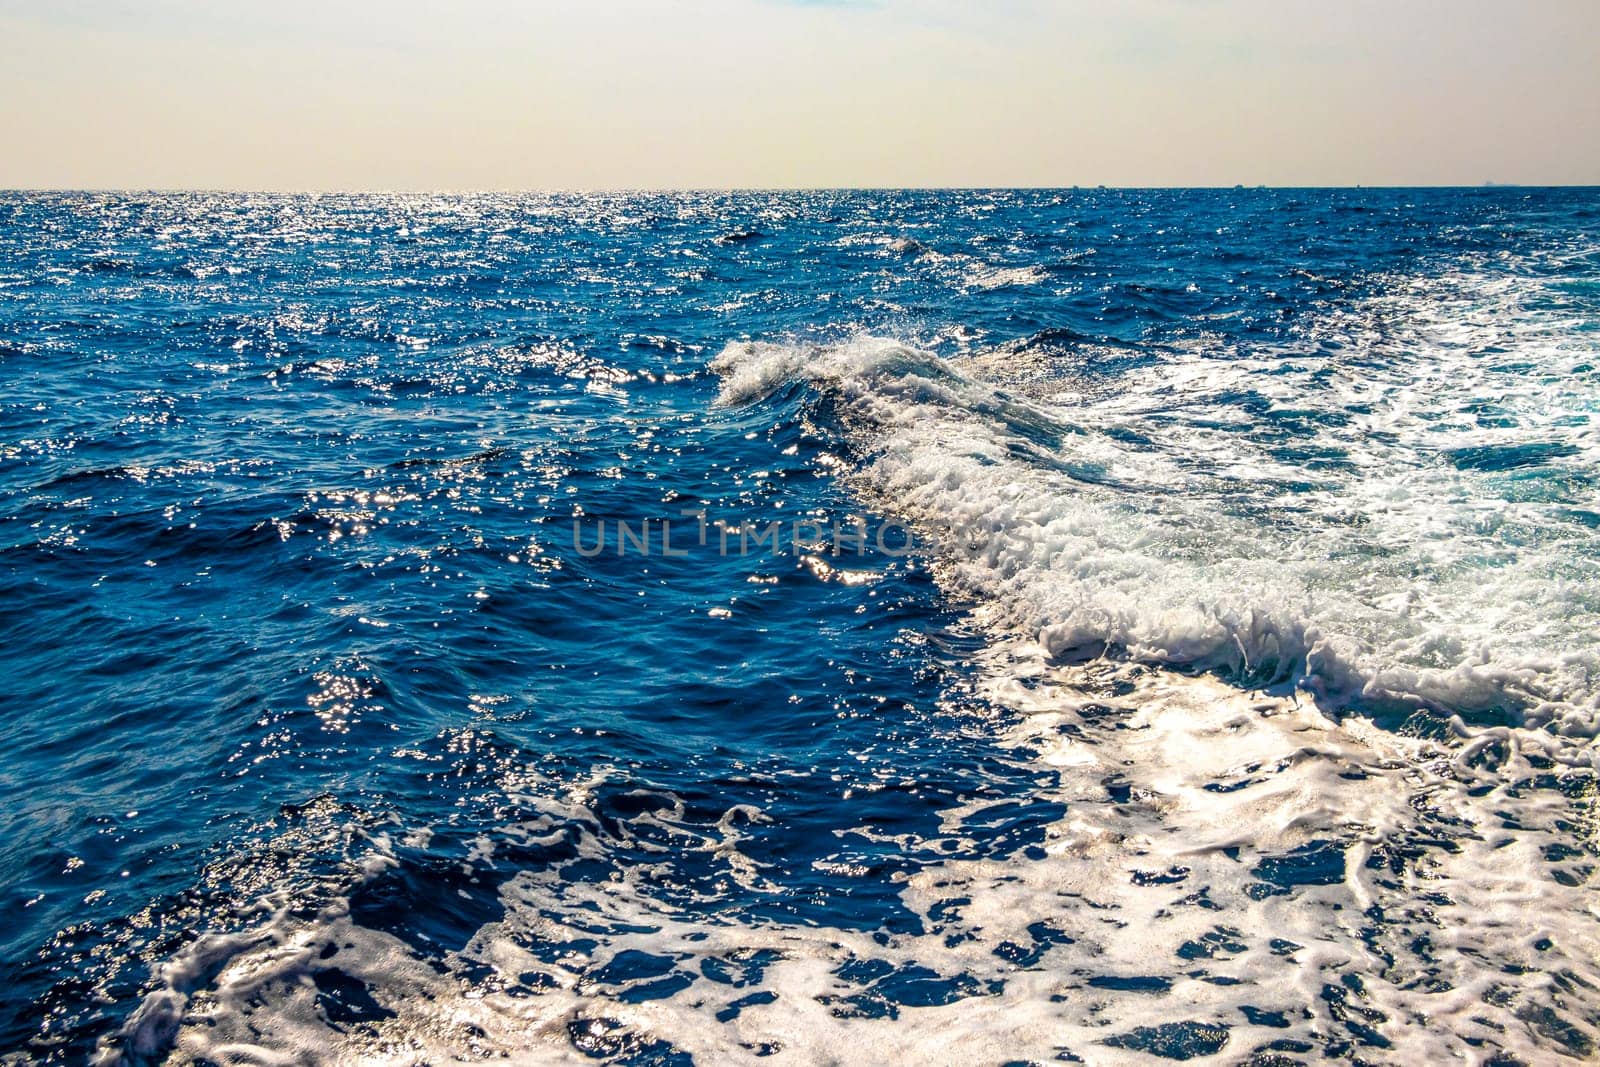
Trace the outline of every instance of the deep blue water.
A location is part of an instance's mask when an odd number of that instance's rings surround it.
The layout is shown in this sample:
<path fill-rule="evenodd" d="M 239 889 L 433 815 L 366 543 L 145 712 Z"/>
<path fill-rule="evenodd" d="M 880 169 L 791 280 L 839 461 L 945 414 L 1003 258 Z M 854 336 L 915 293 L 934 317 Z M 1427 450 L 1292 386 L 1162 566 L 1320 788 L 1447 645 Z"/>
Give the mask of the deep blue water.
<path fill-rule="evenodd" d="M 1588 1055 L 1595 1050 L 1591 804 L 1600 582 L 1600 195 L 1591 189 L 793 193 L 504 196 L 0 194 L 0 888 L 0 1047 L 43 1061 L 248 1062 L 247 1046 L 310 1062 L 439 1062 L 505 1050 L 533 1061 L 584 1054 L 639 1064 L 912 1056 L 934 1029 L 961 1060 L 1189 1056 L 1401 1059 L 1422 1054 Z M 789 539 L 796 518 L 865 531 L 860 541 Z M 718 547 L 774 521 L 787 524 L 780 549 Z M 652 552 L 617 547 L 617 522 L 651 529 Z"/>

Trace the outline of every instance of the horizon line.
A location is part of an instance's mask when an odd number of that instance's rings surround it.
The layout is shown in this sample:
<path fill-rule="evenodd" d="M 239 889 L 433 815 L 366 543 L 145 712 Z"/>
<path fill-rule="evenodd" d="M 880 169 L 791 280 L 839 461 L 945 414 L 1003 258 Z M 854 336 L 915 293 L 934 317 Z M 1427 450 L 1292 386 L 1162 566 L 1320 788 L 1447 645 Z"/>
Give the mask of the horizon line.
<path fill-rule="evenodd" d="M 1392 190 L 1600 189 L 1600 182 L 1484 182 L 1467 184 L 1393 183 L 1283 184 L 1260 183 L 1151 185 L 1102 183 L 990 185 L 847 185 L 697 186 L 643 185 L 639 186 L 407 187 L 91 186 L 0 186 L 0 195 L 49 193 L 62 194 L 158 194 L 315 195 L 516 195 L 689 193 L 952 192 L 1188 191 L 1313 191 Z"/>

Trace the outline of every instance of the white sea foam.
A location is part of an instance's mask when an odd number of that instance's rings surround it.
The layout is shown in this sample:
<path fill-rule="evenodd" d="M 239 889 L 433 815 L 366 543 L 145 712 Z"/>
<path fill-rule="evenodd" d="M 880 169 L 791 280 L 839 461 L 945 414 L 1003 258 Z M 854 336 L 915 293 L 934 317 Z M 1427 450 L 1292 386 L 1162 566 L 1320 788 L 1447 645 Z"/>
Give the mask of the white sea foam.
<path fill-rule="evenodd" d="M 950 362 L 886 339 L 866 337 L 827 347 L 740 342 L 716 357 L 724 403 L 748 402 L 791 380 L 805 380 L 838 400 L 844 430 L 864 458 L 851 480 L 869 501 L 934 538 L 945 583 L 999 631 L 1032 633 L 1053 653 L 1114 649 L 1146 662 L 1214 667 L 1297 681 L 1328 707 L 1431 708 L 1473 722 L 1500 715 L 1571 739 L 1557 746 L 1566 758 L 1588 761 L 1600 694 L 1600 544 L 1593 479 L 1600 470 L 1591 351 L 1555 320 L 1502 329 L 1483 303 L 1510 314 L 1524 294 L 1506 284 L 1459 277 L 1398 290 L 1352 319 L 1333 322 L 1305 352 L 1208 353 L 1203 344 L 1118 376 L 1109 388 L 1056 369 L 1019 384 L 1010 352 Z M 1394 319 L 1380 345 L 1360 343 L 1361 322 Z"/>

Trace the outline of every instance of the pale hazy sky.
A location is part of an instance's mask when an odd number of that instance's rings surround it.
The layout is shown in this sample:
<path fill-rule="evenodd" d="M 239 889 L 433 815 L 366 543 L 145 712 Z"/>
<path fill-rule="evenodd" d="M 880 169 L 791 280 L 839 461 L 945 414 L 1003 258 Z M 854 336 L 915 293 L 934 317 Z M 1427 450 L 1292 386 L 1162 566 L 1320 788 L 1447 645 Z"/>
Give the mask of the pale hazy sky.
<path fill-rule="evenodd" d="M 1600 183 L 1600 0 L 586 0 L 271 0 L 0 0 L 0 187 L 179 187 L 293 189 L 518 189 L 615 187 L 1060 185 Z"/>

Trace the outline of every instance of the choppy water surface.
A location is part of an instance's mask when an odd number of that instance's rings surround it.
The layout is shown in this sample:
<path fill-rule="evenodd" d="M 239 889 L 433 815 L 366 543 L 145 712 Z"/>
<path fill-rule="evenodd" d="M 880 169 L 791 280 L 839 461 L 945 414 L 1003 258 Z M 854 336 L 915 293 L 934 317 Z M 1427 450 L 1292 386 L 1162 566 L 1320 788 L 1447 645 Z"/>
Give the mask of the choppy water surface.
<path fill-rule="evenodd" d="M 0 934 L 0 1044 L 20 1062 L 193 1063 L 688 1062 L 1550 1062 L 1600 1053 L 1594 773 L 1600 689 L 1600 195 L 1591 190 L 1140 192 L 1136 191 L 489 196 L 0 195 L 0 730 L 0 873 L 10 920 Z"/>

